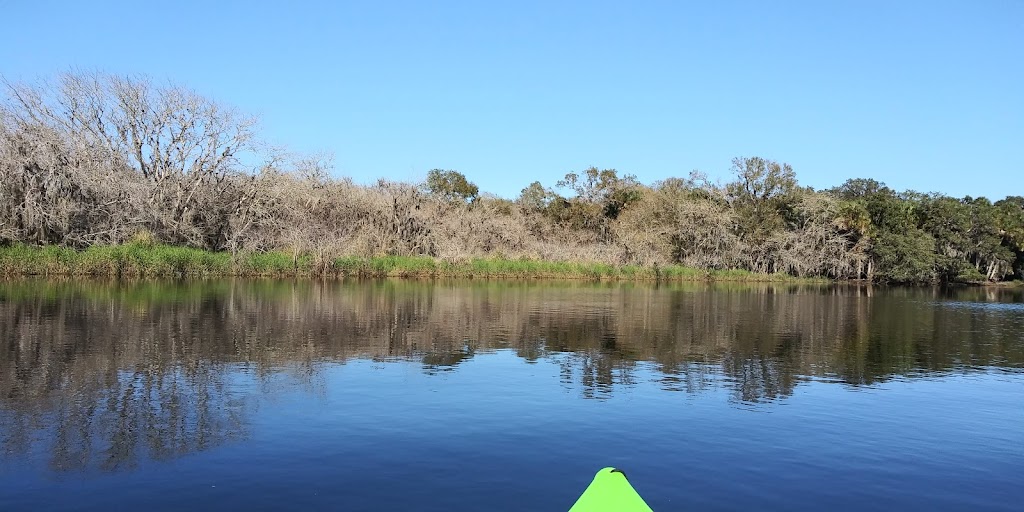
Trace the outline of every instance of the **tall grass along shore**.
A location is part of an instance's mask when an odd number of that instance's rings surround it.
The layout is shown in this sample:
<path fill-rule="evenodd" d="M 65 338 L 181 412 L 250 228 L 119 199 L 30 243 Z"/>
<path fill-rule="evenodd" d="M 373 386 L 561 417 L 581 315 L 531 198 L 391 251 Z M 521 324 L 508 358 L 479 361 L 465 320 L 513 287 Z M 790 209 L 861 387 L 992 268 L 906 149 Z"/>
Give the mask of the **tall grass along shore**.
<path fill-rule="evenodd" d="M 99 245 L 80 250 L 57 246 L 32 246 L 17 244 L 0 248 L 0 274 L 7 276 L 32 276 L 178 277 L 255 276 L 306 277 L 447 277 L 535 279 L 540 278 L 604 280 L 755 281 L 809 281 L 784 274 L 758 274 L 741 270 L 706 270 L 676 265 L 660 266 L 614 265 L 592 262 L 539 261 L 526 259 L 478 258 L 454 261 L 418 256 L 342 257 L 322 261 L 308 255 L 295 256 L 282 252 L 256 252 L 235 254 L 140 242 L 132 242 L 120 245 Z"/>

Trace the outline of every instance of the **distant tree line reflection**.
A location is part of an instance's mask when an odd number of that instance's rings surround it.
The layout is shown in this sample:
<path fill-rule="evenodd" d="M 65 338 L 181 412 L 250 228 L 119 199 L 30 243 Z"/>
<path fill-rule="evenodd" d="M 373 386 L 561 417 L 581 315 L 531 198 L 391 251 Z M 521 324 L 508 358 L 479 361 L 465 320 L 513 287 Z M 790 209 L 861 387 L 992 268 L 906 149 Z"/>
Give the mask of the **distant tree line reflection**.
<path fill-rule="evenodd" d="M 603 398 L 653 375 L 662 389 L 695 394 L 724 388 L 736 402 L 783 399 L 808 377 L 855 386 L 901 377 L 967 372 L 995 367 L 1017 371 L 1024 367 L 1024 292 L 989 287 L 957 290 L 779 286 L 476 282 L 224 280 L 194 283 L 17 281 L 0 283 L 0 448 L 5 457 L 20 457 L 46 438 L 54 470 L 123 470 L 147 459 L 165 459 L 203 450 L 245 435 L 249 416 L 278 378 L 289 378 L 315 389 L 322 365 L 354 359 L 418 361 L 427 373 L 450 371 L 481 353 L 511 349 L 529 363 L 548 359 L 559 365 L 562 383 L 585 398 Z M 241 372 L 262 382 L 261 393 L 243 392 L 228 383 Z"/>

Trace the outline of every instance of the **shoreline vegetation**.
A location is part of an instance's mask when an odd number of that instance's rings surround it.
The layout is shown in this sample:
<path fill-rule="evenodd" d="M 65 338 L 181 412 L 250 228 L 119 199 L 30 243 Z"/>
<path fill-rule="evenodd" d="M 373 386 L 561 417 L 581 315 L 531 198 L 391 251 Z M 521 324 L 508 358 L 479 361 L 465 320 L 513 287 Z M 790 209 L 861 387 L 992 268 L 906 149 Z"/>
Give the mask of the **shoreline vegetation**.
<path fill-rule="evenodd" d="M 16 83 L 0 78 L 0 274 L 129 275 L 291 275 L 571 277 L 598 279 L 661 279 L 774 281 L 789 279 L 920 284 L 1009 282 L 1024 279 L 1024 196 L 1009 196 L 1000 200 L 894 190 L 871 178 L 853 178 L 827 191 L 801 186 L 791 165 L 758 156 L 732 159 L 730 182 L 713 181 L 699 171 L 646 184 L 629 173 L 592 167 L 528 184 L 515 199 L 485 193 L 458 170 L 432 169 L 417 183 L 382 179 L 367 185 L 334 174 L 330 157 L 292 154 L 260 138 L 255 119 L 183 87 L 137 77 L 90 73 L 64 73 L 47 82 Z"/>
<path fill-rule="evenodd" d="M 233 254 L 135 241 L 115 246 L 94 246 L 81 250 L 64 247 L 14 245 L 0 248 L 0 275 L 11 277 L 24 276 L 123 277 L 127 278 L 206 277 L 352 277 L 548 279 L 611 281 L 695 281 L 828 283 L 825 279 L 795 277 L 787 274 L 758 274 L 741 270 L 706 270 L 676 265 L 659 266 L 615 265 L 592 262 L 569 262 L 476 258 L 459 261 L 446 261 L 427 256 L 341 257 L 321 262 L 308 255 L 296 257 L 280 251 Z"/>

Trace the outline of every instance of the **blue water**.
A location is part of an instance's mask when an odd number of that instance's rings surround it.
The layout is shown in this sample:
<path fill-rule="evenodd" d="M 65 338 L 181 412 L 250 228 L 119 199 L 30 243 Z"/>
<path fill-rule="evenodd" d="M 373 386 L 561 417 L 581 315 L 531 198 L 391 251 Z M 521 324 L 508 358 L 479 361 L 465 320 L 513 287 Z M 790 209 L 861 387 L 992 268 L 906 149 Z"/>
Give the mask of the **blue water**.
<path fill-rule="evenodd" d="M 1019 510 L 1024 500 L 1024 314 L 1012 308 L 965 307 L 963 300 L 914 292 L 803 289 L 597 286 L 542 284 L 528 286 L 400 284 L 393 288 L 350 283 L 272 288 L 244 282 L 197 292 L 99 284 L 100 292 L 58 286 L 46 294 L 24 291 L 50 287 L 37 283 L 0 295 L 3 342 L 0 415 L 5 451 L 0 463 L 0 510 L 132 509 L 567 510 L 600 467 L 620 466 L 654 510 Z M 707 317 L 734 319 L 729 329 L 700 323 Z M 1013 305 L 1013 294 L 997 298 Z"/>

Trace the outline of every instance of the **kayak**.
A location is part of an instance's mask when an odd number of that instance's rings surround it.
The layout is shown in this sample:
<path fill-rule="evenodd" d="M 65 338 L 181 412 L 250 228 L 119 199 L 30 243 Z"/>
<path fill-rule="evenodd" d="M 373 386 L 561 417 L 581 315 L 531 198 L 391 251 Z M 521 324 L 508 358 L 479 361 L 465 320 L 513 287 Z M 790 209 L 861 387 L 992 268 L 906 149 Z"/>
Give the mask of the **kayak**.
<path fill-rule="evenodd" d="M 608 467 L 600 470 L 596 475 L 593 480 L 569 511 L 574 512 L 652 512 L 652 510 L 630 484 L 623 472 L 613 467 Z"/>

